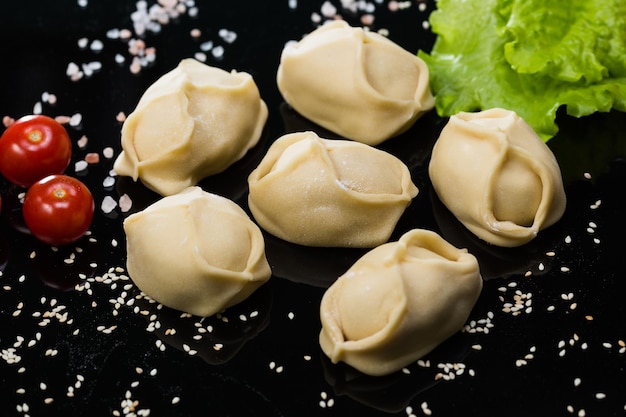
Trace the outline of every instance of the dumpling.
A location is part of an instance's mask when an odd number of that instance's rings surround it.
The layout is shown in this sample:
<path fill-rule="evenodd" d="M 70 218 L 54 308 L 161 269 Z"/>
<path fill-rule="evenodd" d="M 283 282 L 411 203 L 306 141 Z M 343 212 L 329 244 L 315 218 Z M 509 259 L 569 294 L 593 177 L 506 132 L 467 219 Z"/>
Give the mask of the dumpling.
<path fill-rule="evenodd" d="M 481 292 L 483 283 L 476 258 L 465 250 L 454 247 L 434 232 L 420 229 L 414 229 L 404 234 L 397 242 L 387 243 L 371 250 L 362 257 L 324 293 L 320 306 L 321 330 L 319 340 L 323 352 L 335 363 L 342 361 L 368 375 L 378 376 L 393 373 L 427 354 L 444 341 L 459 331 L 464 325 Z"/>
<path fill-rule="evenodd" d="M 200 316 L 210 316 L 245 299 L 270 278 L 271 271 L 265 256 L 264 240 L 260 230 L 237 204 L 230 200 L 204 191 L 195 185 L 186 189 L 177 194 L 163 198 L 143 210 L 128 217 L 123 224 L 127 241 L 127 271 L 137 287 L 150 297 L 166 306 Z"/>
<path fill-rule="evenodd" d="M 282 136 L 273 143 L 259 165 L 249 176 L 249 207 L 254 218 L 261 227 L 273 235 L 290 242 L 308 246 L 343 247 L 374 247 L 388 240 L 404 210 L 418 193 L 417 187 L 413 184 L 409 170 L 405 164 L 393 155 L 364 144 L 347 140 L 333 140 L 321 138 L 313 132 L 298 132 Z"/>
<path fill-rule="evenodd" d="M 146 90 L 135 109 L 123 124 L 121 142 L 123 150 L 115 162 L 114 169 L 119 175 L 130 176 L 135 180 L 139 179 L 149 188 L 164 196 L 174 194 L 206 177 L 223 171 L 246 154 L 259 140 L 268 115 L 268 110 L 251 75 L 243 72 L 229 72 L 209 66 L 192 59 L 183 59 L 175 69 L 164 75 Z"/>
<path fill-rule="evenodd" d="M 429 87 L 429 71 L 424 61 L 381 35 L 350 26 L 344 21 L 337 20 L 326 24 L 306 36 L 298 43 L 286 45 L 282 53 L 277 75 L 278 87 L 286 102 L 302 115 L 321 126 L 346 138 L 372 145 L 378 144 L 405 131 L 424 113 L 434 107 L 434 100 Z"/>
<path fill-rule="evenodd" d="M 520 246 L 535 238 L 539 231 L 557 222 L 565 212 L 566 198 L 559 165 L 552 152 L 527 123 L 514 112 L 498 108 L 475 113 L 462 112 L 451 117 L 434 145 L 429 166 L 429 175 L 437 195 L 444 204 L 464 226 L 481 239 L 497 246 L 508 247 Z"/>

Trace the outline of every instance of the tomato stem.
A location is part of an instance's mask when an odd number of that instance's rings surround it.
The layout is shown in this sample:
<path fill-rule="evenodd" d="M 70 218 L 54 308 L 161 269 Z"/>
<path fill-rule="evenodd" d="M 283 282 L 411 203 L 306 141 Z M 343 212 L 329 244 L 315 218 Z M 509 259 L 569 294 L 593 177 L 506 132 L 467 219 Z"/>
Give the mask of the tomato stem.
<path fill-rule="evenodd" d="M 43 136 L 42 132 L 38 129 L 36 129 L 29 132 L 28 132 L 27 136 L 29 141 L 34 143 L 38 143 L 42 141 Z"/>
<path fill-rule="evenodd" d="M 66 190 L 65 190 L 61 188 L 56 188 L 53 192 L 54 197 L 58 198 L 56 199 L 61 199 L 65 198 L 67 194 Z"/>

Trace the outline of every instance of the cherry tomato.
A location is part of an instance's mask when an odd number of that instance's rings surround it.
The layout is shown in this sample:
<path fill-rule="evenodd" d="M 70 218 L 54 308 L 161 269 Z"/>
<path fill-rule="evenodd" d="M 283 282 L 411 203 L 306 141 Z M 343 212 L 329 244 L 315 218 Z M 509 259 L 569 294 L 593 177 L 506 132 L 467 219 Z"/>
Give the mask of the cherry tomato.
<path fill-rule="evenodd" d="M 51 175 L 35 183 L 27 190 L 22 208 L 24 220 L 29 229 L 34 236 L 45 243 L 56 246 L 71 243 L 77 240 L 86 233 L 92 222 L 94 211 L 94 201 L 91 193 L 84 183 L 77 179 L 66 175 Z"/>
<path fill-rule="evenodd" d="M 7 128 L 0 138 L 0 172 L 8 181 L 23 187 L 28 187 L 35 182 L 49 175 L 63 173 L 69 164 L 71 156 L 72 147 L 70 138 L 65 128 L 53 119 L 43 115 L 31 115 L 20 118 Z"/>

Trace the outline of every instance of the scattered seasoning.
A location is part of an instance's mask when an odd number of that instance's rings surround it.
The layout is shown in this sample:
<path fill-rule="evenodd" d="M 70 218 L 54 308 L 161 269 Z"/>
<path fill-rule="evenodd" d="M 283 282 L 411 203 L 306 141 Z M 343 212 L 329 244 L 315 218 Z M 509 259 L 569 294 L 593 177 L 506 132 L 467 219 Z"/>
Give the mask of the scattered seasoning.
<path fill-rule="evenodd" d="M 319 406 L 322 408 L 329 408 L 333 406 L 334 404 L 334 400 L 333 398 L 329 398 L 328 394 L 324 391 L 322 391 L 321 393 L 320 391 L 320 396 L 321 400 L 319 402 Z"/>

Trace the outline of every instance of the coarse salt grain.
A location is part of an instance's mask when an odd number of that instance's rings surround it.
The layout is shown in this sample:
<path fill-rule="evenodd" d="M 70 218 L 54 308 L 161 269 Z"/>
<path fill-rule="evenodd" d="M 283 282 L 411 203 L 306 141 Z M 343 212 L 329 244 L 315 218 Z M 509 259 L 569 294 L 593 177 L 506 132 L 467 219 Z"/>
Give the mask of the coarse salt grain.
<path fill-rule="evenodd" d="M 104 46 L 103 42 L 101 40 L 95 39 L 97 40 L 93 40 L 90 45 L 90 49 L 94 52 L 99 52 L 103 50 Z"/>
<path fill-rule="evenodd" d="M 115 183 L 115 178 L 111 177 L 112 176 L 107 176 L 103 181 L 103 187 L 107 188 L 112 187 Z"/>
<path fill-rule="evenodd" d="M 86 168 L 87 170 L 88 165 L 87 161 L 83 160 L 81 160 L 76 162 L 74 167 L 75 171 L 76 172 L 80 172 L 85 170 Z"/>
<path fill-rule="evenodd" d="M 237 33 L 233 31 L 226 29 L 219 29 L 218 34 L 225 42 L 229 43 L 233 43 L 237 38 Z"/>
<path fill-rule="evenodd" d="M 106 214 L 111 213 L 117 206 L 117 202 L 110 196 L 105 196 L 101 204 L 101 210 Z"/>
<path fill-rule="evenodd" d="M 194 58 L 198 61 L 202 62 L 206 62 L 207 60 L 207 55 L 203 52 L 197 52 L 194 54 Z"/>
<path fill-rule="evenodd" d="M 114 154 L 114 149 L 111 147 L 105 147 L 102 152 L 102 153 L 105 158 L 109 159 L 113 158 Z"/>
<path fill-rule="evenodd" d="M 330 2 L 329 1 L 325 1 L 322 5 L 320 11 L 322 15 L 323 16 L 327 18 L 331 18 L 335 16 L 337 14 L 337 10 L 335 6 Z"/>
<path fill-rule="evenodd" d="M 201 51 L 206 52 L 210 51 L 213 47 L 214 45 L 212 41 L 207 41 L 202 43 L 201 43 L 199 47 Z"/>

